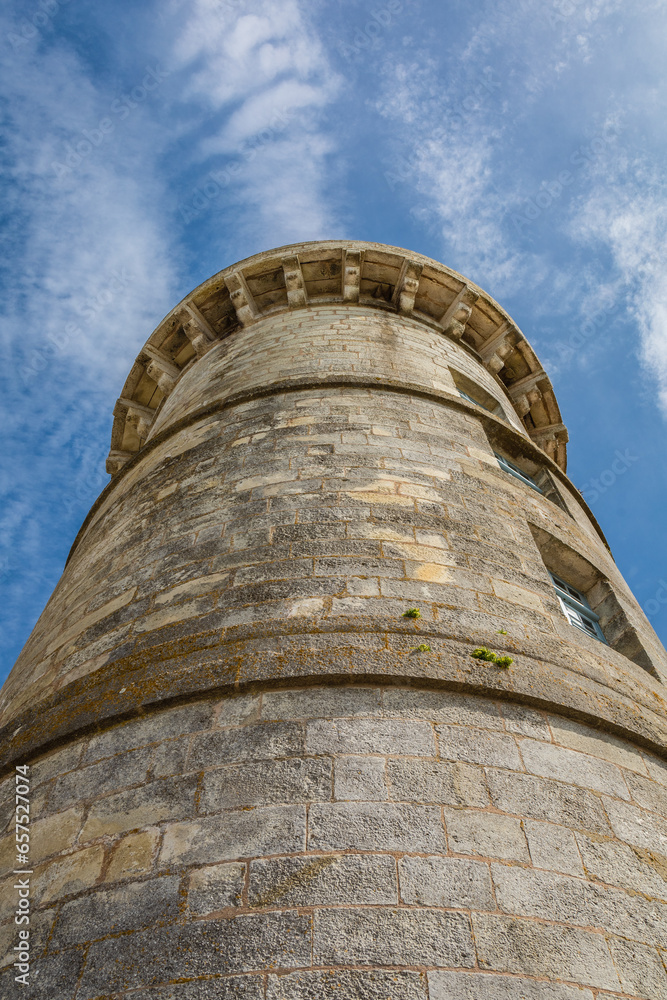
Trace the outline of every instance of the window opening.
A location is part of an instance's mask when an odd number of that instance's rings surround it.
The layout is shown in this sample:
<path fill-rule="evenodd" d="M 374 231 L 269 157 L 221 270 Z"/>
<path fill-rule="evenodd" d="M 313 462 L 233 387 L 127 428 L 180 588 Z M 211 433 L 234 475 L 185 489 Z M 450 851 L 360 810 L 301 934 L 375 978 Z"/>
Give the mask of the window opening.
<path fill-rule="evenodd" d="M 581 592 L 552 573 L 550 574 L 561 608 L 566 617 L 572 625 L 603 642 L 607 642 L 599 623 L 599 617 L 591 608 L 586 598 Z"/>
<path fill-rule="evenodd" d="M 526 473 L 514 463 L 499 453 L 494 451 L 495 456 L 502 470 L 511 475 L 528 485 L 542 495 L 543 491 L 537 484 L 531 476 Z"/>

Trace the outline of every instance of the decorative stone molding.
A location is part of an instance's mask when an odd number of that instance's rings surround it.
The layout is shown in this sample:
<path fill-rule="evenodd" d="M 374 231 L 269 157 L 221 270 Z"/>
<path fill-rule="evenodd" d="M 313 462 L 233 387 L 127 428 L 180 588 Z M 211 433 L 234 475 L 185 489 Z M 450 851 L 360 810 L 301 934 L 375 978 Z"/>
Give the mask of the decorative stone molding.
<path fill-rule="evenodd" d="M 150 429 L 148 410 L 156 415 L 185 368 L 197 363 L 219 340 L 279 312 L 342 303 L 388 310 L 409 316 L 473 351 L 504 389 L 523 420 L 528 434 L 565 470 L 567 436 L 563 433 L 559 408 L 550 382 L 526 339 L 507 314 L 491 297 L 459 274 L 429 258 L 397 248 L 357 241 L 325 241 L 299 244 L 256 255 L 216 275 L 198 287 L 161 322 L 142 349 L 123 390 L 122 398 L 145 408 L 119 407 L 114 414 L 112 452 L 106 469 L 113 475 L 124 465 L 122 454 L 129 457 L 139 451 Z"/>

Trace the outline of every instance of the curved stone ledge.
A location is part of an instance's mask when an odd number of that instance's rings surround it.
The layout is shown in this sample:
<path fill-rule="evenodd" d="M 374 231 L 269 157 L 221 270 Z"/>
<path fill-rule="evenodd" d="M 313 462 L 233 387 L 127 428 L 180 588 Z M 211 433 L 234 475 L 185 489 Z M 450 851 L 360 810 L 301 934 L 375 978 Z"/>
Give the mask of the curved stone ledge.
<path fill-rule="evenodd" d="M 349 618 L 338 622 L 301 623 L 296 622 L 180 635 L 176 626 L 173 638 L 112 661 L 88 675 L 76 679 L 38 704 L 10 720 L 0 731 L 0 770 L 92 729 L 97 729 L 154 709 L 169 702 L 280 685 L 374 683 L 424 686 L 496 697 L 555 712 L 622 737 L 667 758 L 667 704 L 658 684 L 643 678 L 624 692 L 605 684 L 602 660 L 598 680 L 566 666 L 569 654 L 576 658 L 578 650 L 562 642 L 558 657 L 536 656 L 521 643 L 481 630 L 466 639 L 425 623 L 417 630 L 407 625 L 388 633 L 387 626 L 357 618 L 355 631 Z M 469 655 L 475 645 L 486 644 L 515 658 L 509 671 L 478 662 Z M 415 645 L 425 641 L 434 645 L 430 653 L 413 651 Z M 609 653 L 622 664 L 625 658 Z"/>

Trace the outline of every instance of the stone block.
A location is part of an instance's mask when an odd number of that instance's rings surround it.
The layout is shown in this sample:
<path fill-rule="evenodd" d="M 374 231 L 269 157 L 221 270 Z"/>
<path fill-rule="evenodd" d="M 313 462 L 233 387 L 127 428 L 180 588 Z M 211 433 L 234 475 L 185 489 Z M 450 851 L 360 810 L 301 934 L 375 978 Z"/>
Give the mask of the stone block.
<path fill-rule="evenodd" d="M 250 865 L 249 906 L 256 907 L 313 906 L 365 904 L 395 905 L 398 901 L 396 867 L 394 858 L 384 855 L 310 856 L 252 861 Z"/>
<path fill-rule="evenodd" d="M 639 895 L 554 873 L 493 864 L 491 870 L 499 907 L 507 913 L 519 916 L 530 916 L 545 920 L 560 921 L 619 934 L 624 937 L 656 945 L 667 939 L 667 906 L 656 900 L 647 900 Z"/>
<path fill-rule="evenodd" d="M 558 744 L 599 757 L 642 774 L 647 774 L 647 768 L 641 752 L 626 741 L 560 716 L 549 716 L 549 721 L 554 740 Z"/>
<path fill-rule="evenodd" d="M 485 914 L 472 914 L 478 959 L 481 968 L 554 980 L 564 980 L 599 989 L 619 990 L 620 983 L 603 935 L 578 929 Z"/>
<path fill-rule="evenodd" d="M 667 855 L 667 826 L 662 818 L 656 814 L 645 811 L 627 803 L 605 798 L 604 802 L 605 808 L 615 835 L 621 840 L 631 845 L 653 851 L 663 855 Z"/>
<path fill-rule="evenodd" d="M 429 802 L 482 808 L 489 805 L 490 801 L 482 768 L 460 762 L 438 762 L 410 760 L 389 759 L 386 766 L 391 798 L 397 801 Z"/>
<path fill-rule="evenodd" d="M 291 758 L 277 761 L 273 760 L 234 765 L 216 769 L 205 774 L 199 808 L 202 813 L 210 813 L 239 806 L 250 806 L 313 801 L 329 801 L 331 797 L 331 778 L 332 764 L 330 760 Z"/>
<path fill-rule="evenodd" d="M 476 855 L 509 860 L 529 862 L 530 856 L 521 821 L 517 818 L 490 812 L 445 808 L 444 813 L 450 850 L 455 853 Z"/>
<path fill-rule="evenodd" d="M 609 947 L 620 979 L 622 992 L 646 1000 L 658 1000 L 658 998 L 667 997 L 667 971 L 658 951 L 654 948 L 612 936 L 609 940 Z"/>
<path fill-rule="evenodd" d="M 260 714 L 260 707 L 261 699 L 259 695 L 237 695 L 224 698 L 219 704 L 217 712 L 216 725 L 221 728 L 237 726 L 258 721 Z"/>
<path fill-rule="evenodd" d="M 486 774 L 493 805 L 502 811 L 520 816 L 549 821 L 580 830 L 610 836 L 611 830 L 599 798 L 590 791 L 547 779 L 488 768 Z"/>
<path fill-rule="evenodd" d="M 267 692 L 263 695 L 261 715 L 264 720 L 279 720 L 306 719 L 322 717 L 335 718 L 362 716 L 375 716 L 381 714 L 381 691 L 376 688 L 337 687 L 333 686 L 299 690 L 284 690 Z"/>
<path fill-rule="evenodd" d="M 386 971 L 374 970 L 339 970 L 293 973 L 286 976 L 269 975 L 266 1000 L 428 1000 L 426 977 L 424 973 L 405 971 Z"/>
<path fill-rule="evenodd" d="M 593 993 L 588 989 L 572 986 L 509 976 L 499 976 L 482 972 L 464 973 L 434 970 L 428 973 L 429 996 L 431 1000 L 593 1000 Z"/>
<path fill-rule="evenodd" d="M 641 892 L 649 896 L 667 900 L 667 856 L 637 847 L 630 847 L 622 842 L 589 837 L 578 833 L 576 837 L 586 873 L 590 878 L 633 891 Z"/>
<path fill-rule="evenodd" d="M 258 975 L 246 975 L 242 976 L 228 976 L 209 979 L 196 979 L 186 983 L 176 983 L 168 986 L 148 988 L 137 995 L 138 1000 L 265 1000 L 264 983 L 263 977 Z"/>
<path fill-rule="evenodd" d="M 42 956 L 31 962 L 29 994 L 30 1000 L 52 1000 L 56 998 L 74 996 L 81 969 L 84 963 L 84 952 L 80 949 L 71 949 L 55 955 Z M 0 976 L 0 996 L 10 998 L 22 995 L 17 990 L 24 989 L 13 981 L 15 970 L 10 967 Z"/>
<path fill-rule="evenodd" d="M 64 809 L 80 801 L 93 800 L 107 793 L 144 782 L 152 753 L 152 748 L 143 748 L 138 750 L 130 751 L 68 773 L 56 779 L 49 798 L 49 808 L 54 811 Z"/>
<path fill-rule="evenodd" d="M 67 849 L 73 845 L 81 828 L 83 817 L 83 810 L 80 806 L 50 815 L 40 820 L 31 825 L 30 842 L 30 855 L 33 866 L 37 864 L 43 859 Z"/>
<path fill-rule="evenodd" d="M 445 836 L 439 808 L 429 806 L 347 802 L 330 804 L 314 804 L 309 808 L 308 850 L 372 850 L 422 852 L 446 852 Z"/>
<path fill-rule="evenodd" d="M 514 736 L 498 733 L 488 732 L 460 726 L 436 725 L 440 758 L 499 767 L 504 767 L 519 771 L 524 770 Z"/>
<path fill-rule="evenodd" d="M 334 799 L 341 801 L 381 801 L 389 799 L 385 778 L 385 760 L 381 758 L 354 756 L 340 758 L 335 761 L 334 780 Z"/>
<path fill-rule="evenodd" d="M 188 768 L 206 768 L 220 765 L 253 760 L 265 760 L 278 757 L 303 756 L 305 749 L 305 733 L 302 725 L 297 722 L 277 722 L 251 725 L 238 729 L 215 730 L 195 737 L 192 743 L 188 764 Z"/>
<path fill-rule="evenodd" d="M 146 881 L 131 883 L 112 889 L 102 889 L 64 904 L 61 908 L 50 944 L 50 949 L 57 950 L 130 930 L 136 930 L 159 923 L 173 921 L 178 917 L 180 879 L 175 876 L 165 876 Z"/>
<path fill-rule="evenodd" d="M 316 911 L 313 940 L 313 962 L 317 965 L 385 965 L 471 967 L 475 964 L 475 954 L 469 921 L 466 915 L 430 909 L 411 909 L 372 908 L 368 909 L 336 909 Z"/>
<path fill-rule="evenodd" d="M 95 802 L 89 812 L 81 837 L 82 841 L 90 840 L 103 835 L 111 835 L 153 825 L 166 820 L 182 818 L 193 813 L 196 784 L 196 775 L 182 777 L 173 777 L 156 780 L 138 788 L 108 796 Z"/>
<path fill-rule="evenodd" d="M 505 728 L 509 731 L 524 736 L 549 742 L 551 741 L 551 734 L 547 719 L 544 714 L 528 707 L 514 702 L 499 702 L 499 709 L 505 723 Z"/>
<path fill-rule="evenodd" d="M 305 807 L 293 805 L 224 812 L 218 815 L 167 825 L 160 857 L 160 865 L 179 866 L 194 864 L 207 864 L 266 854 L 278 854 L 299 852 L 305 850 Z"/>
<path fill-rule="evenodd" d="M 104 849 L 99 845 L 84 849 L 57 859 L 36 871 L 34 883 L 34 899 L 42 904 L 91 887 L 99 880 L 104 860 Z"/>
<path fill-rule="evenodd" d="M 181 773 L 185 770 L 190 741 L 189 736 L 182 737 L 184 738 L 167 740 L 150 749 L 152 753 L 150 761 L 150 775 L 152 779 L 171 776 Z"/>
<path fill-rule="evenodd" d="M 245 883 L 246 864 L 231 863 L 210 866 L 193 871 L 190 876 L 187 899 L 190 912 L 200 916 L 220 911 L 230 907 L 242 906 L 242 896 Z"/>
<path fill-rule="evenodd" d="M 213 703 L 204 701 L 190 705 L 159 711 L 108 729 L 97 736 L 92 737 L 84 754 L 83 761 L 89 763 L 105 757 L 111 757 L 126 750 L 143 746 L 169 738 L 209 728 L 212 722 L 214 707 Z"/>
<path fill-rule="evenodd" d="M 533 774 L 558 780 L 613 795 L 629 801 L 629 793 L 620 769 L 607 761 L 596 758 L 584 753 L 524 738 L 520 743 L 522 757 L 527 771 Z"/>
<path fill-rule="evenodd" d="M 496 909 L 488 865 L 464 859 L 434 856 L 436 857 L 403 857 L 399 862 L 399 880 L 401 899 L 411 905 L 474 909 Z"/>
<path fill-rule="evenodd" d="M 633 799 L 639 806 L 657 813 L 667 819 L 667 788 L 654 780 L 646 778 L 634 772 L 625 771 L 625 779 Z"/>
<path fill-rule="evenodd" d="M 114 847 L 105 876 L 105 881 L 109 882 L 147 873 L 151 870 L 155 858 L 160 837 L 159 829 L 151 828 L 134 834 L 130 834 L 122 838 Z"/>
<path fill-rule="evenodd" d="M 76 1000 L 90 1000 L 116 992 L 161 984 L 166 981 L 216 975 L 261 971 L 267 968 L 296 968 L 311 965 L 311 918 L 290 912 L 238 916 L 234 918 L 194 922 L 188 925 L 169 925 L 92 943 Z"/>
<path fill-rule="evenodd" d="M 429 723 L 386 719 L 343 719 L 334 721 L 322 719 L 308 722 L 306 745 L 309 753 L 324 754 L 383 754 L 397 756 L 421 756 L 434 757 L 437 751 L 434 735 Z"/>
<path fill-rule="evenodd" d="M 568 828 L 549 823 L 526 820 L 524 826 L 533 866 L 540 869 L 547 869 L 566 874 L 584 876 L 584 870 L 574 834 Z"/>

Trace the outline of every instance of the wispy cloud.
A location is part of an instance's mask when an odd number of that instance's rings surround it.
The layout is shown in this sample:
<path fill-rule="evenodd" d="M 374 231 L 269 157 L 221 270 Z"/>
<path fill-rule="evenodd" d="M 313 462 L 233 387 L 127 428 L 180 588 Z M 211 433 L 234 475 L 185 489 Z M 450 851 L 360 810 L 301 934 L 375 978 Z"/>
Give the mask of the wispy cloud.
<path fill-rule="evenodd" d="M 327 236 L 341 228 L 330 192 L 330 159 L 336 147 L 321 118 L 338 93 L 341 81 L 332 69 L 314 27 L 309 22 L 304 4 L 289 0 L 278 5 L 268 0 L 254 0 L 238 10 L 212 0 L 197 0 L 189 9 L 182 36 L 174 47 L 177 64 L 191 72 L 185 94 L 191 100 L 206 108 L 213 124 L 192 157 L 204 163 L 213 176 L 224 169 L 229 157 L 236 157 L 240 167 L 233 177 L 233 189 L 242 207 L 239 219 L 249 240 L 266 245 Z"/>

